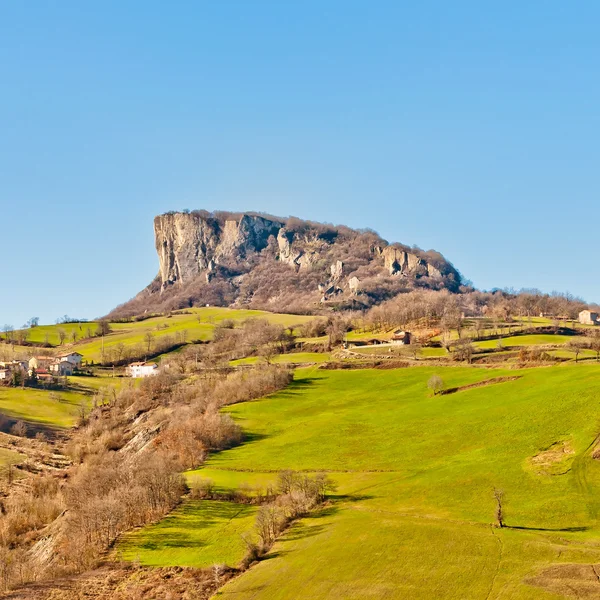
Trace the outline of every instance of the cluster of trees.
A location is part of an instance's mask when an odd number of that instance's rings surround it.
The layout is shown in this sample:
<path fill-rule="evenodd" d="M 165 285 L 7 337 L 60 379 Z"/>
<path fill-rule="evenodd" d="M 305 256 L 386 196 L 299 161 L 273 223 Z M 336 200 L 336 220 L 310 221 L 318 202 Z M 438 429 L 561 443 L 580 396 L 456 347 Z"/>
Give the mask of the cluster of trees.
<path fill-rule="evenodd" d="M 508 290 L 497 290 L 490 292 L 475 291 L 471 289 L 459 294 L 453 294 L 446 290 L 416 290 L 398 296 L 370 309 L 365 316 L 366 323 L 376 329 L 388 329 L 398 326 L 402 327 L 420 320 L 430 324 L 440 323 L 443 330 L 460 329 L 463 315 L 489 317 L 494 321 L 507 322 L 513 316 L 526 317 L 543 315 L 573 319 L 577 319 L 579 312 L 588 306 L 580 299 L 567 294 L 554 293 L 546 294 L 536 290 L 523 290 L 519 292 Z"/>
<path fill-rule="evenodd" d="M 113 388 L 99 389 L 93 400 L 94 407 L 90 413 L 80 412 L 80 423 L 63 450 L 73 462 L 67 473 L 32 474 L 20 486 L 9 486 L 7 496 L 0 501 L 0 587 L 8 588 L 31 581 L 77 572 L 92 567 L 120 534 L 128 529 L 159 519 L 177 504 L 186 490 L 181 471 L 201 464 L 209 452 L 229 447 L 242 441 L 242 432 L 230 416 L 219 411 L 221 406 L 257 398 L 287 386 L 294 377 L 289 369 L 266 364 L 255 369 L 242 372 L 209 371 L 190 379 L 187 374 L 195 371 L 195 361 L 188 357 L 192 365 L 184 370 L 170 369 L 159 375 L 142 380 L 139 386 L 126 385 L 118 392 Z"/>
<path fill-rule="evenodd" d="M 56 328 L 56 336 L 58 339 L 58 345 L 62 345 L 68 342 L 73 343 L 83 339 L 89 339 L 106 335 L 111 332 L 110 322 L 102 320 L 95 324 L 87 324 L 84 331 L 83 325 L 87 322 L 78 320 L 66 321 L 61 320 L 59 324 L 67 324 L 80 323 L 79 330 L 73 328 L 69 331 L 60 327 Z M 41 345 L 45 347 L 51 347 L 56 344 L 55 340 L 51 340 L 51 333 L 47 330 L 43 341 L 34 344 L 30 341 L 31 333 L 31 329 L 39 326 L 39 317 L 32 317 L 22 329 L 16 329 L 11 325 L 7 324 L 3 325 L 2 329 L 3 337 L 0 335 L 0 340 L 7 344 L 16 345 Z"/>
<path fill-rule="evenodd" d="M 325 500 L 327 492 L 336 490 L 336 486 L 329 476 L 324 473 L 318 473 L 312 476 L 290 470 L 286 470 L 279 473 L 276 487 L 277 493 L 274 498 L 267 496 L 268 501 L 262 504 L 256 516 L 255 529 L 259 539 L 258 544 L 248 543 L 248 554 L 246 558 L 246 563 L 250 563 L 266 553 L 280 534 L 295 520 L 305 515 Z"/>

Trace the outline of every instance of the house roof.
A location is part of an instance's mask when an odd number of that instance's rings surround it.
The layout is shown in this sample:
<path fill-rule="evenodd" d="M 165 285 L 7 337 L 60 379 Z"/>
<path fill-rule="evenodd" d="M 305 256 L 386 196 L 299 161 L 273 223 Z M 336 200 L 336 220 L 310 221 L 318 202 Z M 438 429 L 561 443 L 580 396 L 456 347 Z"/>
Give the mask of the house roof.
<path fill-rule="evenodd" d="M 142 366 L 146 366 L 156 368 L 159 366 L 155 363 L 147 362 L 135 362 L 128 365 L 131 367 L 137 366 L 141 367 Z"/>
<path fill-rule="evenodd" d="M 74 355 L 80 356 L 84 356 L 78 352 L 69 352 L 71 353 L 62 354 L 58 356 L 58 358 L 62 358 L 70 356 L 76 356 Z"/>

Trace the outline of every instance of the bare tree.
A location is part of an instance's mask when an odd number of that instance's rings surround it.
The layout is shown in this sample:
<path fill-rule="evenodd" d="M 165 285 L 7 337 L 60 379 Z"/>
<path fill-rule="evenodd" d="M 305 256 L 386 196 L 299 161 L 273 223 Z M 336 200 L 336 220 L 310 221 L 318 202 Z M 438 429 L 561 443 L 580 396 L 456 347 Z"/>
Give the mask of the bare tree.
<path fill-rule="evenodd" d="M 571 351 L 574 355 L 576 364 L 578 362 L 578 358 L 580 354 L 583 349 L 583 345 L 581 341 L 577 340 L 570 340 L 567 344 L 566 346 L 567 350 Z"/>
<path fill-rule="evenodd" d="M 147 353 L 149 353 L 153 344 L 154 339 L 154 335 L 151 331 L 147 331 L 145 335 L 144 336 L 144 340 L 146 344 L 146 349 Z"/>
<path fill-rule="evenodd" d="M 101 336 L 109 334 L 111 332 L 111 328 L 109 322 L 105 320 L 100 320 L 98 323 L 95 334 L 97 335 L 95 336 Z"/>
<path fill-rule="evenodd" d="M 494 498 L 496 502 L 496 506 L 495 515 L 497 525 L 500 529 L 504 527 L 504 517 L 503 504 L 504 494 L 503 490 L 498 488 L 494 488 Z"/>
<path fill-rule="evenodd" d="M 2 329 L 3 332 L 5 336 L 5 341 L 8 343 L 12 342 L 13 338 L 14 330 L 13 326 L 8 324 L 5 324 Z"/>
<path fill-rule="evenodd" d="M 63 345 L 67 335 L 65 330 L 61 328 L 60 327 L 57 331 L 58 339 L 59 337 L 59 344 L 62 345 Z"/>
<path fill-rule="evenodd" d="M 413 342 L 407 346 L 408 351 L 414 360 L 419 360 L 417 359 L 421 356 L 423 349 L 423 348 L 421 344 L 417 342 Z"/>
<path fill-rule="evenodd" d="M 126 348 L 124 343 L 123 342 L 119 342 L 115 347 L 116 357 L 117 362 L 119 362 L 123 359 L 125 351 Z"/>
<path fill-rule="evenodd" d="M 438 375 L 432 375 L 429 379 L 427 383 L 427 388 L 433 392 L 434 396 L 442 392 L 444 388 L 444 383 L 442 378 Z"/>
<path fill-rule="evenodd" d="M 596 353 L 596 360 L 600 362 L 600 331 L 593 331 L 589 337 L 589 345 L 590 349 Z"/>
<path fill-rule="evenodd" d="M 470 365 L 472 358 L 474 351 L 474 346 L 468 338 L 462 338 L 457 341 L 454 347 L 454 352 L 456 360 L 462 360 L 467 361 Z"/>
<path fill-rule="evenodd" d="M 27 434 L 27 428 L 26 424 L 22 421 L 17 421 L 11 428 L 11 434 L 12 434 L 19 437 L 25 437 Z"/>

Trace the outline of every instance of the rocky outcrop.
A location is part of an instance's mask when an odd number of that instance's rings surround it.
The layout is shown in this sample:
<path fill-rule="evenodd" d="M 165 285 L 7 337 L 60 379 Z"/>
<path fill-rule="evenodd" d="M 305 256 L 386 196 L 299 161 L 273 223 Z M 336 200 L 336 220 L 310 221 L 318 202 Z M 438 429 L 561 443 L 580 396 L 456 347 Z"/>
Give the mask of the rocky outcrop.
<path fill-rule="evenodd" d="M 427 272 L 427 263 L 420 257 L 413 253 L 409 252 L 400 246 L 395 245 L 391 245 L 384 248 L 382 252 L 384 260 L 384 266 L 390 275 L 416 273 L 422 268 Z"/>
<path fill-rule="evenodd" d="M 375 233 L 303 221 L 295 218 L 283 219 L 252 213 L 210 213 L 206 211 L 161 214 L 154 221 L 155 241 L 159 259 L 159 272 L 156 279 L 134 299 L 111 312 L 111 317 L 132 316 L 146 311 L 171 310 L 200 304 L 239 305 L 285 311 L 293 307 L 305 313 L 323 303 L 342 308 L 368 307 L 414 286 L 440 288 L 456 291 L 460 284 L 460 275 L 452 265 L 435 251 L 426 252 L 398 244 L 389 244 Z"/>
<path fill-rule="evenodd" d="M 163 290 L 170 284 L 187 282 L 204 272 L 208 281 L 219 264 L 228 261 L 237 261 L 245 259 L 249 254 L 261 251 L 266 247 L 270 236 L 278 234 L 283 224 L 258 216 L 244 215 L 237 219 L 222 220 L 194 213 L 168 213 L 154 218 L 155 243 L 159 259 L 159 275 Z"/>
<path fill-rule="evenodd" d="M 333 264 L 332 264 L 330 268 L 331 276 L 331 281 L 338 281 L 342 278 L 343 274 L 344 266 L 342 260 L 338 260 Z"/>
<path fill-rule="evenodd" d="M 360 289 L 360 280 L 355 276 L 354 276 L 350 278 L 348 282 L 348 286 L 352 293 L 357 293 Z"/>

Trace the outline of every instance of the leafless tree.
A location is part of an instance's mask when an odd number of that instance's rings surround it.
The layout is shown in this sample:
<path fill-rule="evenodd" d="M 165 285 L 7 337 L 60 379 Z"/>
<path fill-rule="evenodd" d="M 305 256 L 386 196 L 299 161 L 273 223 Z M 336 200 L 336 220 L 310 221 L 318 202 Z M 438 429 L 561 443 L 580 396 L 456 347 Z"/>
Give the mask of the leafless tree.
<path fill-rule="evenodd" d="M 65 330 L 61 328 L 60 327 L 57 331 L 58 339 L 59 337 L 59 344 L 62 345 L 63 345 L 66 338 L 67 334 Z"/>
<path fill-rule="evenodd" d="M 474 350 L 474 346 L 468 338 L 462 338 L 457 341 L 454 346 L 454 353 L 456 360 L 467 361 L 470 365 Z"/>
<path fill-rule="evenodd" d="M 154 340 L 154 335 L 151 331 L 147 331 L 145 335 L 144 336 L 144 340 L 146 344 L 146 352 L 149 353 L 153 344 Z"/>
<path fill-rule="evenodd" d="M 116 358 L 117 362 L 120 362 L 123 358 L 125 353 L 126 347 L 124 343 L 123 342 L 119 342 L 115 347 Z"/>
<path fill-rule="evenodd" d="M 600 362 L 600 331 L 591 331 L 591 333 L 589 336 L 589 345 L 590 349 L 596 353 L 596 360 Z"/>
<path fill-rule="evenodd" d="M 21 437 L 25 437 L 27 434 L 27 428 L 26 424 L 22 421 L 17 421 L 11 428 L 11 433 L 16 436 Z"/>
<path fill-rule="evenodd" d="M 105 320 L 100 320 L 98 323 L 96 330 L 96 336 L 101 336 L 109 334 L 111 332 L 111 328 L 109 322 Z"/>
<path fill-rule="evenodd" d="M 576 363 L 578 362 L 578 358 L 583 349 L 583 343 L 579 340 L 571 340 L 567 343 L 566 348 L 574 354 Z"/>
<path fill-rule="evenodd" d="M 432 391 L 434 395 L 439 394 L 444 388 L 444 383 L 442 378 L 438 375 L 432 375 L 429 379 L 427 383 L 428 389 Z"/>
<path fill-rule="evenodd" d="M 504 515 L 503 506 L 504 494 L 503 490 L 494 487 L 494 498 L 496 502 L 496 506 L 495 515 L 497 525 L 500 529 L 504 527 Z"/>

